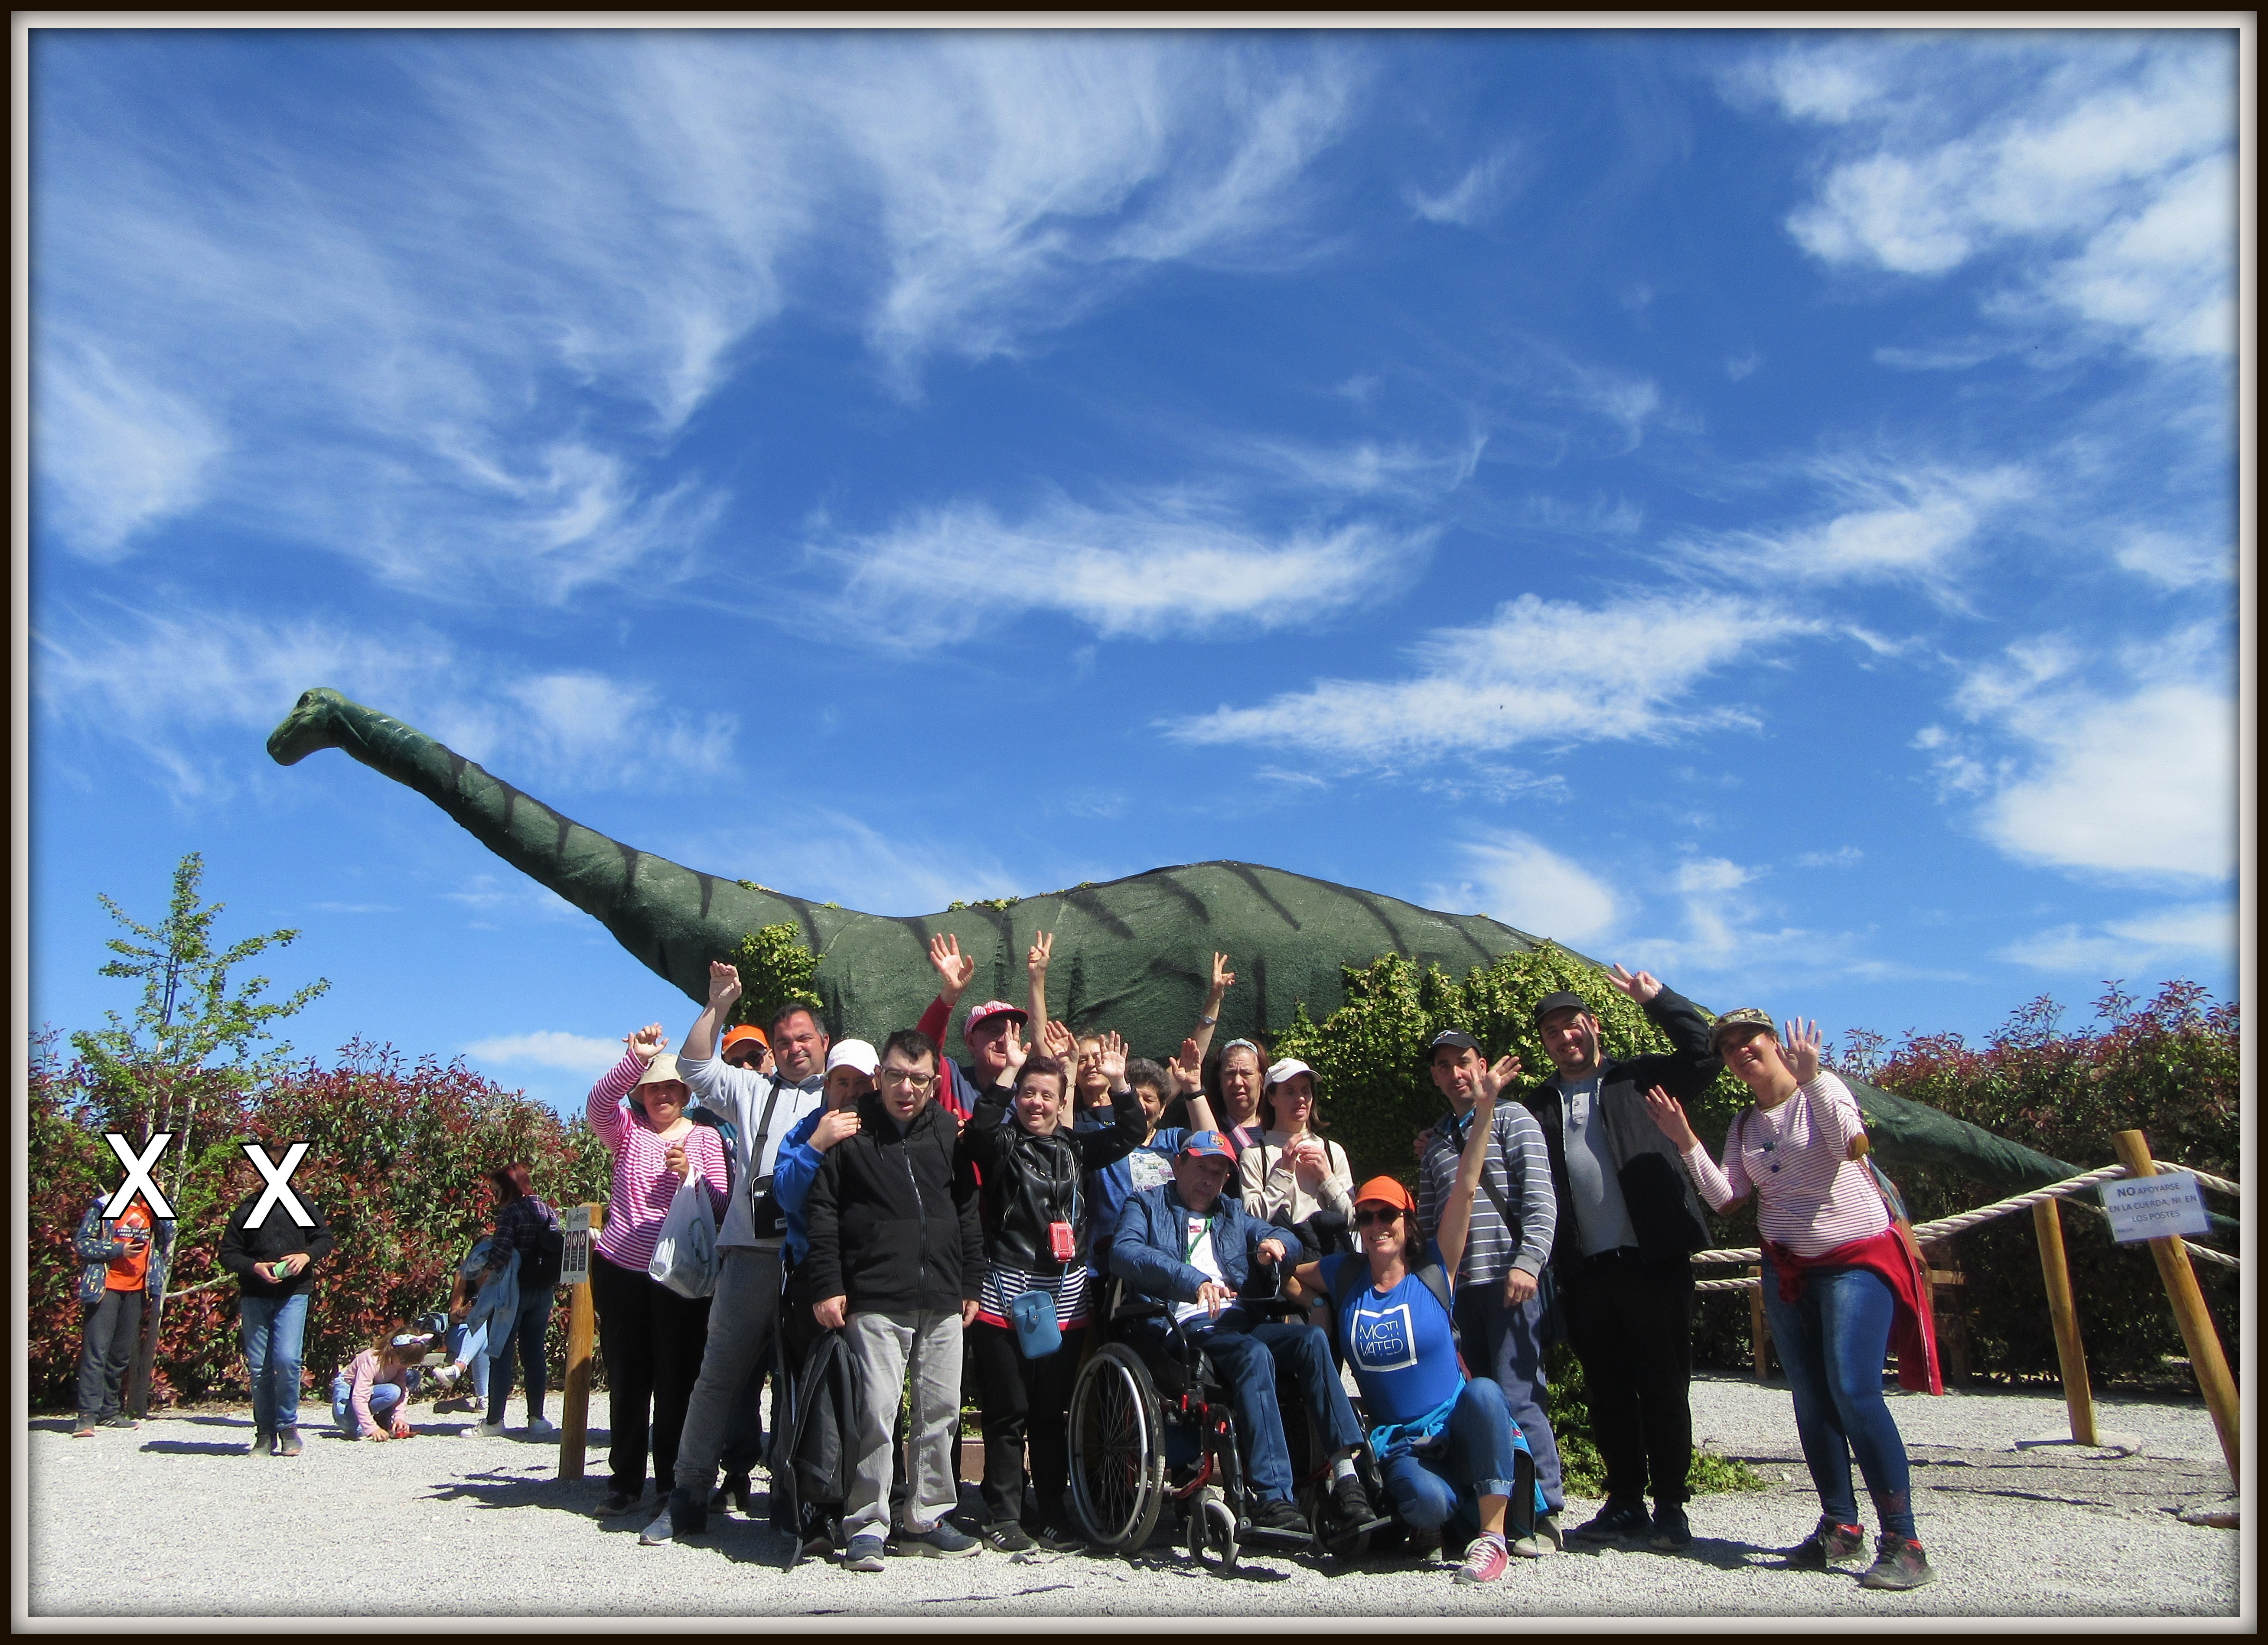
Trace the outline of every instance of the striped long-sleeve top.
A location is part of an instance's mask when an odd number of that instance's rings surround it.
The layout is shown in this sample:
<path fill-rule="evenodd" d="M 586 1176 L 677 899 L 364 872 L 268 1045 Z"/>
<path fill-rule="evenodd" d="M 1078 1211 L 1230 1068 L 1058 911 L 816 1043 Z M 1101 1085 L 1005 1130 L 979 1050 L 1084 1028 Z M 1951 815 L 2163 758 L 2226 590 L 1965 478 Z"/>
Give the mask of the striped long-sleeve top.
<path fill-rule="evenodd" d="M 1864 1133 L 1864 1119 L 1849 1088 L 1834 1073 L 1823 1071 L 1770 1111 L 1751 1106 L 1728 1129 L 1722 1167 L 1710 1160 L 1705 1146 L 1697 1141 L 1683 1156 L 1697 1189 L 1719 1212 L 1745 1198 L 1753 1187 L 1758 1197 L 1758 1223 L 1764 1237 L 1803 1257 L 1815 1257 L 1845 1243 L 1881 1234 L 1889 1225 L 1889 1213 L 1867 1168 L 1850 1155 L 1850 1142 Z"/>
<path fill-rule="evenodd" d="M 1558 1209 L 1542 1128 L 1521 1103 L 1499 1100 L 1493 1113 L 1492 1142 L 1483 1166 L 1483 1183 L 1474 1191 L 1468 1239 L 1456 1279 L 1459 1285 L 1499 1280 L 1513 1268 L 1539 1275 L 1551 1253 Z M 1428 1134 L 1420 1166 L 1418 1206 L 1418 1231 L 1425 1240 L 1435 1238 L 1445 1202 L 1455 1185 L 1469 1116 L 1446 1115 Z M 1512 1220 L 1509 1226 L 1497 1202 L 1499 1196 Z"/>
<path fill-rule="evenodd" d="M 623 1101 L 647 1067 L 636 1053 L 629 1053 L 591 1089 L 585 1108 L 589 1122 L 612 1152 L 614 1159 L 612 1186 L 604 1227 L 596 1242 L 596 1250 L 617 1265 L 641 1272 L 646 1270 L 681 1179 L 666 1166 L 666 1144 Z M 696 1169 L 721 1222 L 727 1193 L 726 1165 L 719 1134 L 711 1127 L 696 1125 L 675 1141 L 685 1148 L 689 1166 Z"/>

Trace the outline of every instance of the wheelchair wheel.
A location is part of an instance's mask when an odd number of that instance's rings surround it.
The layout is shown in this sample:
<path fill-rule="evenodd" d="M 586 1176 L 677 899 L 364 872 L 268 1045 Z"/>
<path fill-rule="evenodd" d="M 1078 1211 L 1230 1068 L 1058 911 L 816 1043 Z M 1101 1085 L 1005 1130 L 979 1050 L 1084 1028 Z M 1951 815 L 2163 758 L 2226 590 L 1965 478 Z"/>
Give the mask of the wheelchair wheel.
<path fill-rule="evenodd" d="M 1239 1552 L 1237 1512 L 1217 1486 L 1202 1487 L 1190 1507 L 1187 1538 L 1191 1556 L 1201 1566 L 1210 1565 L 1217 1575 L 1228 1575 L 1236 1572 Z"/>
<path fill-rule="evenodd" d="M 1139 1552 L 1154 1531 L 1165 1503 L 1165 1443 L 1158 1401 L 1147 1370 L 1131 1350 L 1121 1344 L 1105 1344 L 1079 1369 L 1068 1408 L 1070 1490 L 1073 1509 L 1087 1538 L 1113 1554 Z"/>

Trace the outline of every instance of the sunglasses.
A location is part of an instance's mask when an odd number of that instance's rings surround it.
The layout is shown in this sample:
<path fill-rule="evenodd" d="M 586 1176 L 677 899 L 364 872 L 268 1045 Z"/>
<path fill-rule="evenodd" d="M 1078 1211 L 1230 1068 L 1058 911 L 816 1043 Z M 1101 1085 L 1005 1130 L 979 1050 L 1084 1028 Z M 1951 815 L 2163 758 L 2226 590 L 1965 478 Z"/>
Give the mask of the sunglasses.
<path fill-rule="evenodd" d="M 1390 1226 L 1403 1213 L 1399 1206 L 1373 1210 L 1358 1209 L 1353 1219 L 1354 1227 L 1366 1229 L 1374 1224 Z"/>

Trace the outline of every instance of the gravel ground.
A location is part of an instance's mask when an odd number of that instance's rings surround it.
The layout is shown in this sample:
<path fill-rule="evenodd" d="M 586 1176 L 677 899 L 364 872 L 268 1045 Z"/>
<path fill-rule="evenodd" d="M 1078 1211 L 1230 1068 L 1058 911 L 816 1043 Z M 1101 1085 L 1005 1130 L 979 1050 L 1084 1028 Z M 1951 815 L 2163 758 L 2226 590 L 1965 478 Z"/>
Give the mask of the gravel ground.
<path fill-rule="evenodd" d="M 1918 1519 L 1940 1580 L 1910 1595 L 1875 1594 L 1857 1586 L 1858 1568 L 1822 1575 L 1775 1568 L 1779 1551 L 1805 1536 L 1817 1516 L 1784 1390 L 1723 1376 L 1695 1383 L 1696 1434 L 1708 1448 L 1750 1460 L 1772 1485 L 1767 1492 L 1703 1497 L 1690 1508 L 1697 1540 L 1685 1556 L 1613 1547 L 1521 1562 L 1493 1586 L 1457 1588 L 1447 1568 L 1381 1558 L 1341 1572 L 1319 1561 L 1249 1553 L 1235 1578 L 1211 1576 L 1166 1550 L 1134 1561 L 1076 1554 L 895 1561 L 881 1575 L 849 1575 L 823 1561 L 784 1570 L 785 1544 L 756 1521 L 719 1515 L 699 1543 L 643 1548 L 637 1537 L 652 1509 L 611 1522 L 592 1518 L 604 1476 L 558 1483 L 553 1445 L 467 1436 L 470 1419 L 418 1411 L 418 1439 L 351 1448 L 331 1430 L 310 1428 L 299 1459 L 248 1458 L 249 1412 L 197 1412 L 75 1441 L 64 1420 L 34 1420 L 26 1445 L 29 1619 L 173 1617 L 600 1617 L 963 1615 L 991 1620 L 1077 1617 L 1093 1624 L 1182 1613 L 1491 1619 L 1511 1614 L 1587 1617 L 1774 1616 L 2235 1619 L 2254 1602 L 2242 1533 L 2183 1523 L 2178 1514 L 2235 1507 L 2209 1420 L 2198 1402 L 2101 1401 L 2101 1429 L 2141 1439 L 2139 1455 L 2014 1445 L 2067 1430 L 2059 1397 L 2001 1391 L 1891 1398 L 1915 1464 Z M 1597 1505 L 1571 1499 L 1571 1525 Z"/>

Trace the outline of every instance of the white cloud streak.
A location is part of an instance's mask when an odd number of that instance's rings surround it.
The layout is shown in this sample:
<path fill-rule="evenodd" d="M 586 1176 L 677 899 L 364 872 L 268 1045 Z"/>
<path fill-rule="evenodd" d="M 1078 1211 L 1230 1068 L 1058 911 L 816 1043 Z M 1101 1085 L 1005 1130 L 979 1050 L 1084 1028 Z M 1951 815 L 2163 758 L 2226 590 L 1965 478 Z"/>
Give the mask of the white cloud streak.
<path fill-rule="evenodd" d="M 1472 908 L 1528 933 L 1573 944 L 1604 937 L 1617 927 L 1624 910 L 1611 886 L 1580 865 L 1518 830 L 1504 830 L 1467 844 L 1461 852 L 1470 879 L 1454 888 L 1433 887 L 1427 895 L 1435 905 Z"/>
<path fill-rule="evenodd" d="M 1413 185 L 1403 188 L 1403 197 L 1416 216 L 1429 222 L 1472 226 L 1495 212 L 1516 192 L 1521 181 L 1520 151 L 1516 144 L 1506 144 L 1472 164 L 1457 181 L 1440 193 L 1430 193 Z"/>
<path fill-rule="evenodd" d="M 39 468 L 63 540 L 97 558 L 128 553 L 158 524 L 199 507 L 345 555 L 397 584 L 450 595 L 503 586 L 554 601 L 606 580 L 682 577 L 725 496 L 697 475 L 658 489 L 651 470 L 740 359 L 747 340 L 792 304 L 865 335 L 886 373 L 909 393 L 926 358 L 1017 351 L 1162 261 L 1256 267 L 1298 254 L 1309 163 L 1343 131 L 1355 88 L 1344 58 L 1329 51 L 1263 52 L 1150 36 L 916 35 L 838 43 L 780 34 L 501 37 L 464 52 L 384 36 L 368 48 L 393 77 L 381 144 L 348 110 L 280 130 L 240 109 L 135 92 L 60 53 L 46 60 L 41 146 Z"/>
<path fill-rule="evenodd" d="M 2125 677 L 2116 690 L 2090 685 L 2081 676 L 2084 656 L 2053 638 L 2010 648 L 2006 660 L 1972 671 L 1955 700 L 1966 718 L 2001 732 L 2016 748 L 2014 756 L 1991 761 L 1940 727 L 1931 727 L 1920 738 L 1950 792 L 1980 795 L 1979 826 L 1987 839 L 2016 859 L 2069 871 L 2126 878 L 2219 881 L 2233 873 L 2235 863 L 2236 716 L 2233 697 L 2201 672 L 2217 651 L 2205 631 L 2172 634 L 2126 660 Z"/>
<path fill-rule="evenodd" d="M 888 530 L 825 545 L 821 550 L 847 569 L 843 610 L 885 643 L 923 648 L 962 640 L 1015 611 L 1051 610 L 1071 615 L 1108 638 L 1208 634 L 1231 627 L 1270 629 L 1316 624 L 1400 586 L 1424 561 L 1435 533 L 1360 521 L 1263 534 L 1221 508 L 1179 495 L 1152 495 L 1109 511 L 1059 499 L 1012 523 L 980 503 L 957 503 L 920 512 Z"/>
<path fill-rule="evenodd" d="M 2233 965 L 2236 957 L 2235 910 L 2228 904 L 2194 904 L 2165 907 L 2089 927 L 2074 923 L 2051 927 L 2002 947 L 1994 957 L 2043 971 L 2085 974 L 2099 978 L 2130 977 L 2158 964 L 2191 963 L 2202 958 Z"/>
<path fill-rule="evenodd" d="M 490 1037 L 464 1046 L 464 1055 L 479 1062 L 511 1066 L 529 1064 L 595 1079 L 621 1061 L 625 1051 L 621 1042 L 552 1030 L 538 1030 L 526 1033 Z"/>
<path fill-rule="evenodd" d="M 339 623 L 310 619 L 270 620 L 230 611 L 139 611 L 116 606 L 99 616 L 85 609 L 45 622 L 34 632 L 33 683 L 42 703 L 67 723 L 121 737 L 144 750 L 180 799 L 224 794 L 233 786 L 225 773 L 286 714 L 306 687 L 321 682 L 409 719 L 467 756 L 497 767 L 499 774 L 581 790 L 634 786 L 656 761 L 694 771 L 720 771 L 731 757 L 738 722 L 730 715 L 691 716 L 666 706 L 654 687 L 584 670 L 527 676 L 501 660 L 465 655 L 446 640 L 423 631 L 382 639 Z"/>
<path fill-rule="evenodd" d="M 1395 682 L 1329 680 L 1253 707 L 1228 707 L 1170 726 L 1176 740 L 1198 744 L 1248 743 L 1306 749 L 1322 758 L 1361 766 L 1433 763 L 1536 742 L 1660 739 L 1705 728 L 1752 724 L 1752 718 L 1734 706 L 1689 707 L 1686 701 L 1703 680 L 1741 658 L 1816 630 L 1817 624 L 1748 601 L 1719 596 L 1685 598 L 1645 595 L 1590 609 L 1528 594 L 1504 605 L 1484 624 L 1438 631 L 1414 648 L 1415 674 Z"/>
<path fill-rule="evenodd" d="M 1761 95 L 1787 117 L 1830 128 L 1830 153 L 1815 196 L 1787 219 L 1794 239 L 1823 262 L 1935 277 L 1990 255 L 2006 255 L 2014 281 L 1987 299 L 1987 309 L 2012 314 L 2036 310 L 2158 358 L 2228 358 L 2235 349 L 2236 77 L 2230 37 L 2199 33 L 2148 39 L 2088 34 L 2051 41 L 1834 41 L 1799 45 L 1753 65 L 1736 90 Z"/>

